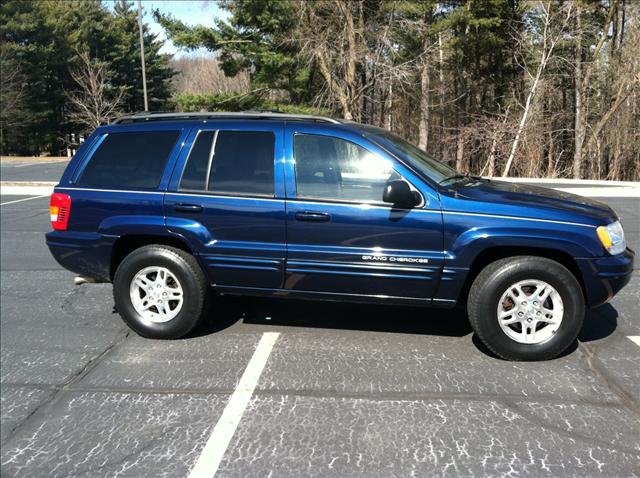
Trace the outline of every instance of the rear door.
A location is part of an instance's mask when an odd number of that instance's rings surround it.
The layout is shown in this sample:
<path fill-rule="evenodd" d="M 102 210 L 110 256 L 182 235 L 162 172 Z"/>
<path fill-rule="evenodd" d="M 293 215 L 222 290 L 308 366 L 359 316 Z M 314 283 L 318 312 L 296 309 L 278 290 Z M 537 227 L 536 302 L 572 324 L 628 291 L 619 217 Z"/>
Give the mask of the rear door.
<path fill-rule="evenodd" d="M 170 231 L 186 238 L 200 258 L 212 283 L 219 287 L 238 288 L 278 288 L 282 287 L 285 252 L 285 208 L 283 178 L 283 160 L 284 148 L 282 123 L 269 121 L 229 121 L 203 124 L 193 129 L 172 177 L 164 202 L 167 225 Z"/>
<path fill-rule="evenodd" d="M 318 126 L 290 123 L 286 130 L 287 152 L 286 181 L 287 191 L 287 230 L 288 246 L 285 288 L 298 291 L 343 294 L 354 296 L 381 296 L 423 299 L 432 298 L 438 283 L 443 262 L 442 241 L 442 219 L 438 197 L 422 180 L 388 154 L 361 136 L 349 131 Z M 406 179 L 414 190 L 421 191 L 422 203 L 414 209 L 398 209 L 382 202 L 383 189 L 388 179 Z"/>

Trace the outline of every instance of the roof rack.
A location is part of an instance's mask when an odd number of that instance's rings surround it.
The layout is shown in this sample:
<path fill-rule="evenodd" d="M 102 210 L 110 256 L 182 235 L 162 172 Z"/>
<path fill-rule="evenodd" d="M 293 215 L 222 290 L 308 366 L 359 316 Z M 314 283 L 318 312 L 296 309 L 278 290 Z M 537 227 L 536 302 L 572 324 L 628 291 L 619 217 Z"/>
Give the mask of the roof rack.
<path fill-rule="evenodd" d="M 159 121 L 182 120 L 198 120 L 241 119 L 271 119 L 324 122 L 336 124 L 342 124 L 340 120 L 332 118 L 312 115 L 291 114 L 261 110 L 255 111 L 233 112 L 202 112 L 186 113 L 146 112 L 123 116 L 113 121 L 112 124 L 133 123 L 138 122 Z"/>

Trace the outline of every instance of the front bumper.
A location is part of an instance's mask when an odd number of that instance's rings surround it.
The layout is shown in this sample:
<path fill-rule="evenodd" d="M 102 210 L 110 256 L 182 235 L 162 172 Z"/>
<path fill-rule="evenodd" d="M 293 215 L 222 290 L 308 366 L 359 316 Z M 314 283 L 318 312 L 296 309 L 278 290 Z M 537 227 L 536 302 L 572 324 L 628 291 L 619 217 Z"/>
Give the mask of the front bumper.
<path fill-rule="evenodd" d="M 577 263 L 582 275 L 586 296 L 586 302 L 589 307 L 595 307 L 605 303 L 612 299 L 630 280 L 632 276 L 635 253 L 631 249 L 627 248 L 623 253 L 613 256 L 608 256 L 596 258 L 588 258 L 576 259 Z"/>

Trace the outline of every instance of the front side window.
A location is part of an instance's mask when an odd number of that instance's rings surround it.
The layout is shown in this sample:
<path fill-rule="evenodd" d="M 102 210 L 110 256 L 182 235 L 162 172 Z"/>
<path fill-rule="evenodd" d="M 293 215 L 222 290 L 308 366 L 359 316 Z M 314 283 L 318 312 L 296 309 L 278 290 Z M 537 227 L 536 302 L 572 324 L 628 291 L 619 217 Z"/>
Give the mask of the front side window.
<path fill-rule="evenodd" d="M 258 196 L 273 196 L 275 192 L 274 179 L 275 135 L 270 132 L 242 131 L 200 131 L 190 153 L 180 183 L 180 190 L 204 191 L 223 194 Z"/>
<path fill-rule="evenodd" d="M 142 132 L 131 132 L 109 133 L 89 160 L 77 182 L 82 187 L 114 189 L 155 189 L 159 186 L 166 164 L 180 134 L 180 131 L 146 131 Z"/>
<path fill-rule="evenodd" d="M 297 134 L 294 139 L 294 154 L 296 167 L 297 197 L 302 198 L 345 201 L 363 203 L 381 203 L 385 184 L 391 179 L 401 178 L 393 169 L 391 162 L 349 141 L 334 137 L 309 134 Z"/>

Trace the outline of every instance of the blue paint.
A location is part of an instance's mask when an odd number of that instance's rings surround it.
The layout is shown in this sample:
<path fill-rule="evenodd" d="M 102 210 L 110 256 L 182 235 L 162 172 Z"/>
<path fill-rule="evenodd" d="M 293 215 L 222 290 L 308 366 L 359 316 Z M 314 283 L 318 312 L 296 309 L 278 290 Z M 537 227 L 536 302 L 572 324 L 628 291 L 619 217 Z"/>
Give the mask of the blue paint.
<path fill-rule="evenodd" d="M 374 128 L 353 123 L 335 124 L 309 121 L 214 119 L 205 121 L 193 119 L 114 125 L 98 128 L 70 163 L 55 190 L 72 196 L 69 230 L 47 233 L 47 245 L 62 267 L 87 276 L 110 281 L 113 248 L 117 240 L 129 236 L 148 236 L 150 241 L 179 241 L 195 255 L 213 286 L 220 291 L 257 295 L 451 306 L 460 301 L 467 276 L 477 258 L 489 250 L 513 248 L 556 252 L 572 259 L 585 290 L 588 305 L 595 306 L 610 300 L 631 278 L 634 255 L 631 249 L 612 257 L 597 240 L 596 227 L 618 220 L 614 211 L 603 203 L 548 189 L 496 181 L 466 179 L 437 185 L 439 178 Z M 382 203 L 366 204 L 298 198 L 293 140 L 297 134 L 327 135 L 349 141 L 392 163 L 394 169 L 418 191 L 423 203 L 412 209 L 396 209 Z M 274 194 L 270 196 L 243 196 L 179 191 L 179 182 L 191 149 L 199 132 L 215 130 L 272 132 L 275 137 L 274 166 Z M 170 155 L 157 190 L 103 190 L 78 188 L 76 182 L 106 135 L 119 131 L 179 131 L 180 136 Z M 300 220 L 300 212 L 323 215 L 329 220 Z M 200 211 L 177 211 L 176 205 L 196 205 Z"/>

